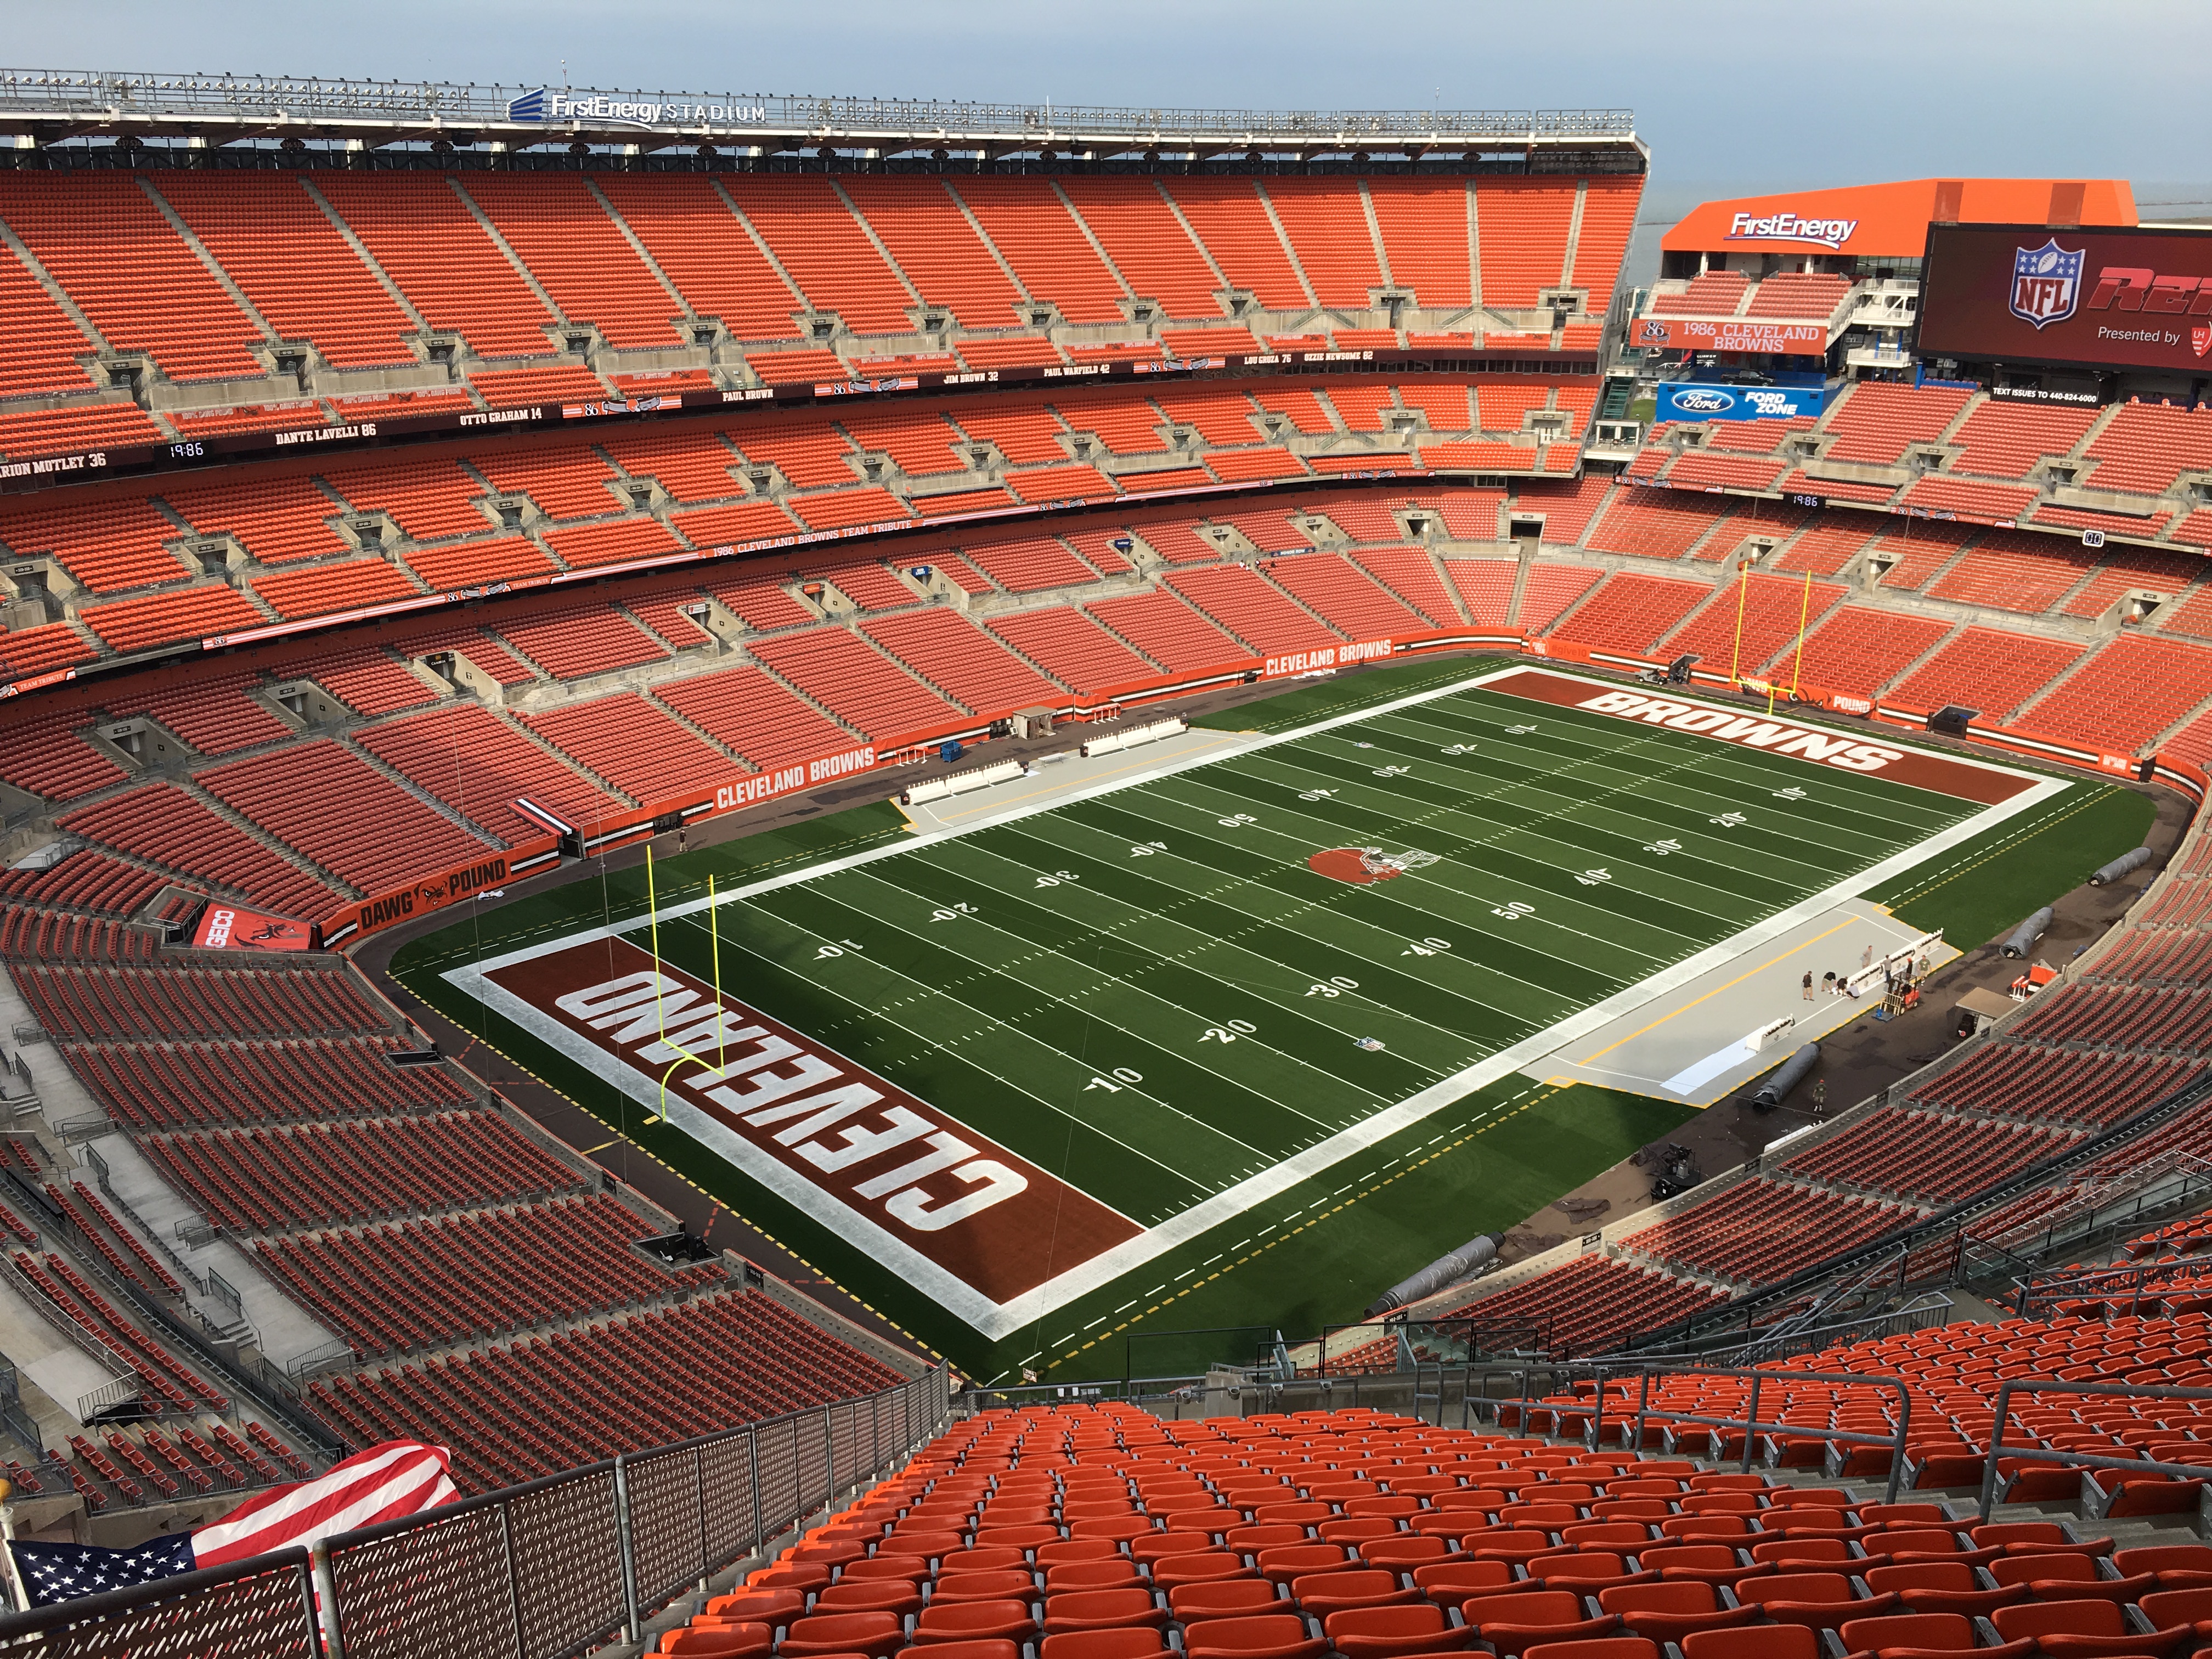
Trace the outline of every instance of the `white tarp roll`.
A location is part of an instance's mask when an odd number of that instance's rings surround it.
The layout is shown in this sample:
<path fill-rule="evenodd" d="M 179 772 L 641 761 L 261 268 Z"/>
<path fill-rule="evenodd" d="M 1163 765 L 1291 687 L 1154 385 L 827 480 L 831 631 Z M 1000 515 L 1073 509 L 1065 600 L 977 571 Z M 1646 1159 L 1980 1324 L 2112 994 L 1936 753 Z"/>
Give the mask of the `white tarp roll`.
<path fill-rule="evenodd" d="M 1079 751 L 1084 757 L 1109 753 L 1158 741 L 1181 733 L 1188 729 L 1188 723 L 1181 716 L 1166 719 L 1123 731 L 1104 733 L 1083 744 Z"/>
<path fill-rule="evenodd" d="M 919 805 L 963 793 L 1025 775 L 1026 769 L 1021 762 L 1008 760 L 918 782 L 901 793 L 898 799 L 906 805 Z"/>

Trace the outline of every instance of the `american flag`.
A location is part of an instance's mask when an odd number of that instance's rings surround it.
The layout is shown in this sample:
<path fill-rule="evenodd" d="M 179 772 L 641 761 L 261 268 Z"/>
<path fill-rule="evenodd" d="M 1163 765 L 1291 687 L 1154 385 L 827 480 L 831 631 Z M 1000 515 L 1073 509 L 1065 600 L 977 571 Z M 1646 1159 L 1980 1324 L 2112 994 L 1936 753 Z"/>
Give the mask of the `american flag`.
<path fill-rule="evenodd" d="M 126 1550 L 15 1540 L 10 1547 L 27 1593 L 36 1607 L 240 1561 L 275 1550 L 311 1545 L 327 1536 L 428 1510 L 454 1500 L 458 1494 L 448 1476 L 449 1450 L 412 1442 L 389 1441 L 347 1459 L 315 1480 L 270 1488 L 210 1525 Z"/>

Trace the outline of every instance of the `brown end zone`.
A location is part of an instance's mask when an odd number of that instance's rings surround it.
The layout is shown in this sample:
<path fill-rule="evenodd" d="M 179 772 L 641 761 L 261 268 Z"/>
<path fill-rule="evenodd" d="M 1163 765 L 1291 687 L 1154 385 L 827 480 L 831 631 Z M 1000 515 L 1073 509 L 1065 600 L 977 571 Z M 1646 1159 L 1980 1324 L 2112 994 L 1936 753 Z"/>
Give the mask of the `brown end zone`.
<path fill-rule="evenodd" d="M 629 941 L 599 939 L 489 970 L 485 976 L 658 1087 L 665 1073 L 671 1097 L 702 1112 L 802 1182 L 797 1203 L 833 1230 L 864 1218 L 1001 1305 L 1142 1232 L 1135 1224 L 895 1085 L 664 961 L 659 965 Z M 677 1050 L 713 1060 L 720 1069 L 703 1070 Z"/>
<path fill-rule="evenodd" d="M 1847 729 L 1801 724 L 1784 717 L 1690 701 L 1662 690 L 1648 693 L 1530 669 L 1516 671 L 1483 683 L 1480 689 L 1555 706 L 1606 714 L 1622 720 L 1689 732 L 1728 743 L 1986 805 L 2001 804 L 2037 786 L 2037 779 L 1883 741 L 1884 734 L 1871 730 L 1863 737 Z"/>

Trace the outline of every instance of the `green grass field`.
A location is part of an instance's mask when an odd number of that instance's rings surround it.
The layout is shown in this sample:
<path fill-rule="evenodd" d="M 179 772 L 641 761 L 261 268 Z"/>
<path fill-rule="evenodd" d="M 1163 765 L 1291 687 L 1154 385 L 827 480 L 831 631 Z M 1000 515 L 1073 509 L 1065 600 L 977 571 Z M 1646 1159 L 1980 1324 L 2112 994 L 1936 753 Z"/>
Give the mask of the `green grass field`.
<path fill-rule="evenodd" d="M 1535 1084 L 1516 1069 L 1543 1051 L 1547 1028 L 1972 817 L 1977 804 L 1791 758 L 1458 685 L 1490 665 L 1460 659 L 1312 682 L 1200 725 L 1300 735 L 952 836 L 914 839 L 893 809 L 877 805 L 718 847 L 659 867 L 662 957 L 704 979 L 715 948 L 729 991 L 1169 1241 L 1150 1257 L 992 1340 L 916 1292 L 828 1219 L 767 1189 L 625 1097 L 611 1080 L 491 1012 L 442 976 L 453 968 L 641 915 L 643 883 L 630 874 L 526 900 L 408 946 L 394 967 L 410 986 L 981 1378 L 1023 1366 L 1076 1376 L 1173 1369 L 1194 1352 L 1151 1332 L 1269 1326 L 1295 1338 L 1352 1318 L 1382 1287 L 1476 1233 L 1510 1225 L 1682 1121 L 1690 1109 L 1658 1099 Z M 2020 879 L 2140 836 L 2129 792 L 2074 783 L 2018 819 L 1951 851 L 1930 872 L 1974 859 Z M 1393 879 L 1355 885 L 1315 872 L 1306 860 L 1332 848 L 1434 854 Z M 1929 887 L 1905 913 L 1974 885 L 1907 871 L 1888 890 Z M 724 902 L 671 918 L 665 908 L 696 901 L 710 872 Z"/>

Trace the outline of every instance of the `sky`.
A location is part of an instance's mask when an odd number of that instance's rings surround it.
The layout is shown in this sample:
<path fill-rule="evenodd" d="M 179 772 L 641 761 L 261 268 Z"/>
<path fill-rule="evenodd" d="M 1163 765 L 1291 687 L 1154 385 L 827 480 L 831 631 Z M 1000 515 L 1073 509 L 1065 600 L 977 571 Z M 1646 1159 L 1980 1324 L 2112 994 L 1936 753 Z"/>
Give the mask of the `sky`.
<path fill-rule="evenodd" d="M 538 85 L 574 86 L 658 92 L 844 94 L 1212 108 L 1630 108 L 1653 156 L 1644 236 L 1705 198 L 1929 175 L 2125 177 L 2147 204 L 2212 197 L 2202 129 L 2202 67 L 2212 59 L 2212 4 L 2191 0 L 1876 0 L 1818 6 L 1755 0 L 1583 0 L 1569 7 L 1413 0 L 1371 9 L 1328 0 L 1127 0 L 1063 7 L 1034 1 L 837 0 L 834 5 L 655 0 L 387 0 L 354 4 L 240 0 L 191 8 L 144 0 L 0 0 L 9 65 L 20 68 L 342 76 Z"/>

